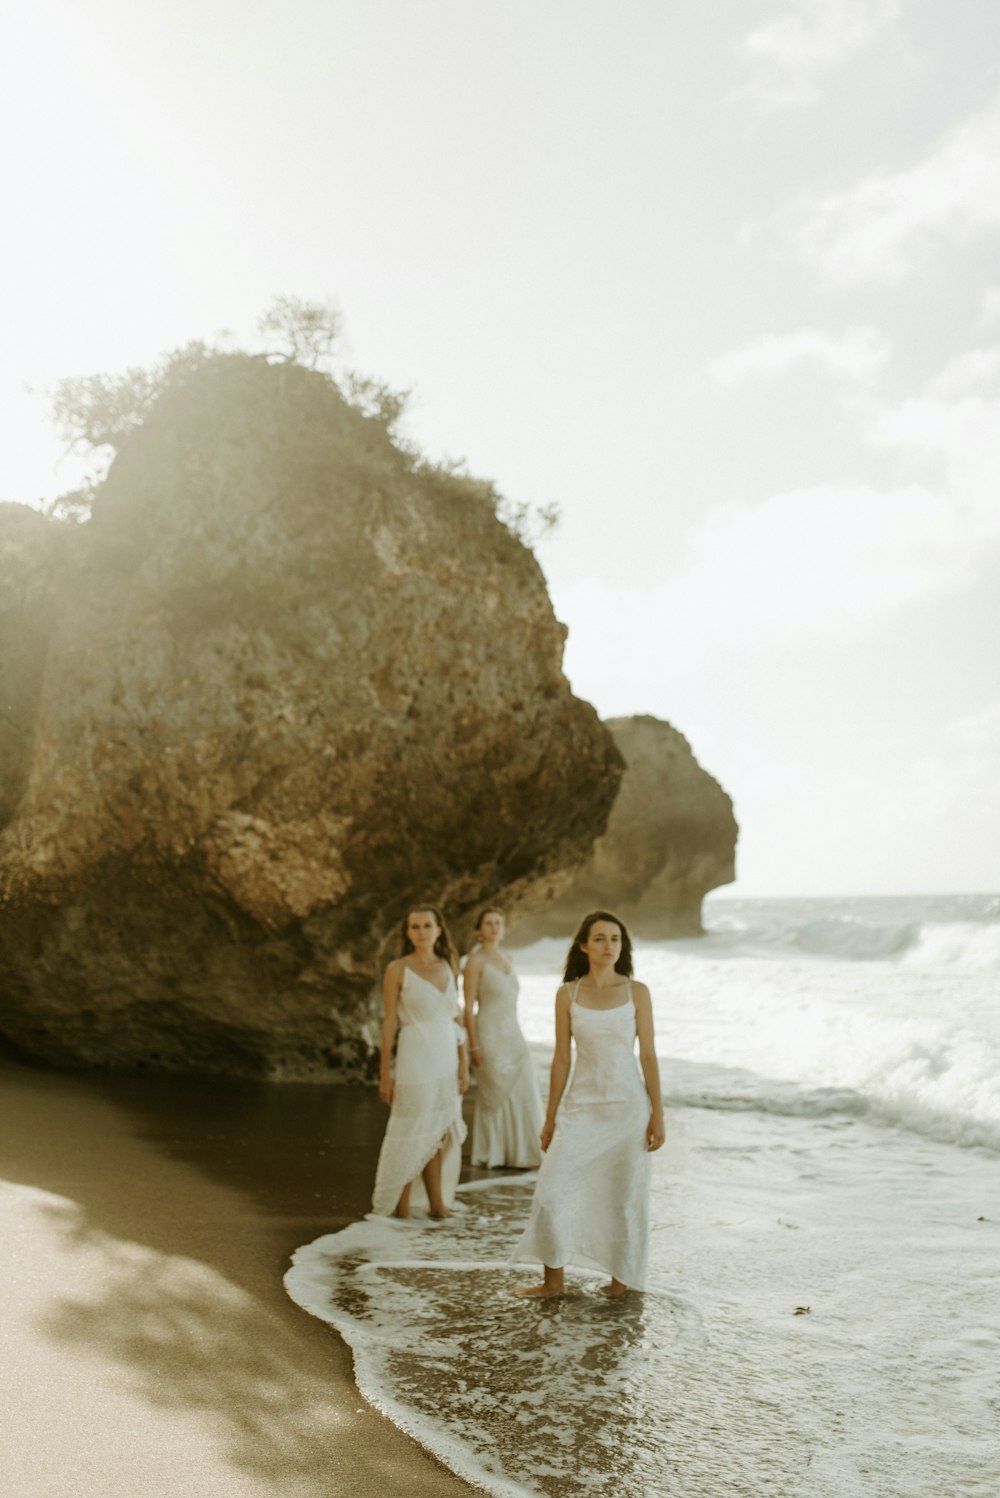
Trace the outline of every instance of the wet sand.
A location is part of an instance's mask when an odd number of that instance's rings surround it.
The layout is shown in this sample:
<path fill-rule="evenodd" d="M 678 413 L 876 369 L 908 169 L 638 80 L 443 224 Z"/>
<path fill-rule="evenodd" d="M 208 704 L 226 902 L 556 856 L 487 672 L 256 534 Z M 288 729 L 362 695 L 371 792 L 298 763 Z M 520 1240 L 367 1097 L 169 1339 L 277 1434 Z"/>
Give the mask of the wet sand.
<path fill-rule="evenodd" d="M 4 1459 L 1 1498 L 178 1498 L 326 1498 L 333 1494 L 459 1498 L 473 1491 L 362 1401 L 353 1382 L 350 1352 L 336 1334 L 288 1301 L 281 1282 L 292 1250 L 365 1214 L 385 1115 L 374 1093 L 352 1089 L 222 1083 L 204 1080 L 57 1074 L 0 1059 L 0 1265 L 4 1286 L 2 1319 Z"/>

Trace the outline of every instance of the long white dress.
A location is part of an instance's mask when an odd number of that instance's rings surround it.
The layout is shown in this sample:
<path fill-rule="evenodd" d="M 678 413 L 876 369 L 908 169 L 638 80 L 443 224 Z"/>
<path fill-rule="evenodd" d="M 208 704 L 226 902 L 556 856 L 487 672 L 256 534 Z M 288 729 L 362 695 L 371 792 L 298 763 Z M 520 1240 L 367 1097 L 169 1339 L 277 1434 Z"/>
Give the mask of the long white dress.
<path fill-rule="evenodd" d="M 528 1227 L 511 1257 L 513 1261 L 536 1260 L 555 1269 L 569 1265 L 601 1269 L 630 1288 L 644 1288 L 648 1258 L 650 1158 L 645 1141 L 651 1105 L 635 1057 L 636 1024 L 630 983 L 625 1002 L 611 1009 L 591 1009 L 576 1002 L 576 985 L 570 1007 L 571 1028 L 576 1044 L 576 1062 L 571 1082 L 557 1114 L 556 1129 L 538 1176 Z"/>
<path fill-rule="evenodd" d="M 470 1160 L 473 1166 L 535 1168 L 543 1159 L 539 1139 L 544 1116 L 532 1057 L 517 1020 L 518 980 L 513 968 L 506 974 L 491 962 L 484 962 L 477 990 L 477 1035 L 482 1061 L 476 1071 L 476 1092 Z"/>
<path fill-rule="evenodd" d="M 445 991 L 405 966 L 398 1004 L 399 1026 L 397 1041 L 393 1100 L 376 1172 L 372 1209 L 376 1215 L 393 1215 L 404 1187 L 412 1181 L 411 1206 L 427 1206 L 427 1198 L 420 1172 L 442 1148 L 442 1194 L 447 1205 L 452 1206 L 461 1166 L 461 1147 L 466 1133 L 458 1084 L 457 989 L 450 971 Z"/>

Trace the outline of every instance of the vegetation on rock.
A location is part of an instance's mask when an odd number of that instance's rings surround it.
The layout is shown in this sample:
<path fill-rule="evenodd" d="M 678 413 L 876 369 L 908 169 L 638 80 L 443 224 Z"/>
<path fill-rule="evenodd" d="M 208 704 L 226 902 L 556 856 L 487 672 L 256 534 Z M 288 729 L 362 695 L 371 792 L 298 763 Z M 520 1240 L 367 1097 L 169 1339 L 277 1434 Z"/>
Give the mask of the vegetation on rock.
<path fill-rule="evenodd" d="M 113 462 L 94 486 L 87 525 L 0 521 L 0 563 L 7 586 L 0 623 L 11 691 L 0 746 L 6 791 L 0 801 L 0 1032 L 26 1052 L 64 1064 L 161 1067 L 280 1077 L 365 1076 L 377 1046 L 377 976 L 399 916 L 411 901 L 434 897 L 457 919 L 485 898 L 517 905 L 584 858 L 614 799 L 622 762 L 591 706 L 574 699 L 560 667 L 564 638 L 533 554 L 498 518 L 495 490 L 464 473 L 428 464 L 396 438 L 393 403 L 370 389 L 361 393 L 294 359 L 192 346 L 126 392 L 98 381 L 65 395 L 84 439 L 114 445 Z"/>

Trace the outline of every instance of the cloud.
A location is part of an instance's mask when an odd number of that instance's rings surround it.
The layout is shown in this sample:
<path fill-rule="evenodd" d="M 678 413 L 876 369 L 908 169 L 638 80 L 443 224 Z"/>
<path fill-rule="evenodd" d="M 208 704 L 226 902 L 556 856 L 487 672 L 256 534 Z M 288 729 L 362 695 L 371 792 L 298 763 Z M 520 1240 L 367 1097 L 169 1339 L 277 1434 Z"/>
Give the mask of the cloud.
<path fill-rule="evenodd" d="M 633 661 L 636 690 L 647 667 L 632 638 L 640 619 L 643 637 L 663 641 L 675 673 L 703 671 L 706 662 L 743 660 L 819 640 L 853 641 L 863 637 L 872 625 L 913 601 L 964 583 L 976 563 L 977 541 L 945 499 L 918 484 L 883 490 L 869 485 L 831 483 L 774 495 L 757 504 L 729 503 L 715 508 L 691 540 L 679 572 L 658 585 L 609 587 L 592 579 L 556 591 L 557 612 L 574 622 L 570 640 L 573 676 L 612 658 L 623 685 Z"/>
<path fill-rule="evenodd" d="M 981 304 L 980 321 L 982 325 L 987 326 L 1000 322 L 1000 285 L 993 284 L 987 287 L 984 291 Z"/>
<path fill-rule="evenodd" d="M 894 405 L 884 406 L 872 420 L 868 434 L 874 445 L 917 453 L 936 463 L 940 483 L 953 508 L 986 541 L 1000 534 L 1000 506 L 997 501 L 998 475 L 1000 471 L 1000 344 L 970 349 L 952 358 L 918 393 Z"/>
<path fill-rule="evenodd" d="M 700 618 L 706 632 L 731 634 L 733 625 L 760 650 L 806 634 L 839 637 L 863 633 L 874 620 L 927 593 L 955 584 L 965 574 L 966 550 L 948 506 L 941 498 L 919 484 L 884 490 L 868 485 L 828 483 L 772 496 L 758 504 L 729 504 L 716 507 L 691 543 L 688 571 L 671 587 L 675 605 L 685 618 Z"/>
<path fill-rule="evenodd" d="M 712 361 L 711 371 L 720 382 L 731 384 L 756 374 L 770 376 L 782 374 L 795 366 L 812 363 L 825 367 L 834 373 L 861 381 L 870 380 L 879 373 L 891 355 L 891 343 L 878 329 L 871 327 L 855 327 L 838 335 L 815 329 L 803 329 L 785 335 L 767 334 L 750 344 L 722 355 Z"/>
<path fill-rule="evenodd" d="M 996 787 L 1000 789 L 1000 734 L 1000 700 L 973 713 L 964 715 L 949 724 L 949 738 L 961 753 L 975 758 L 977 764 L 984 772 L 988 771 L 993 777 Z"/>
<path fill-rule="evenodd" d="M 765 108 L 775 109 L 812 103 L 818 96 L 820 80 L 835 67 L 848 60 L 897 22 L 902 10 L 901 0 L 785 0 L 783 15 L 752 31 L 743 40 L 742 47 L 754 68 L 754 77 L 742 94 Z"/>
<path fill-rule="evenodd" d="M 938 823 L 972 813 L 982 832 L 987 817 L 1000 813 L 1000 700 L 945 723 L 939 742 L 929 751 L 916 756 L 903 768 L 895 784 L 886 788 L 877 811 L 883 824 Z"/>
<path fill-rule="evenodd" d="M 793 230 L 802 254 L 817 268 L 844 282 L 871 280 L 899 281 L 910 269 L 919 253 L 942 242 L 964 243 L 983 232 L 1000 228 L 1000 93 L 982 111 L 952 128 L 922 160 L 899 172 L 874 174 L 845 192 L 832 194 L 792 211 Z"/>
<path fill-rule="evenodd" d="M 946 400 L 952 400 L 976 393 L 981 394 L 992 387 L 994 393 L 1000 392 L 1000 344 L 968 350 L 952 358 L 937 375 L 932 378 L 928 387 L 933 395 Z"/>

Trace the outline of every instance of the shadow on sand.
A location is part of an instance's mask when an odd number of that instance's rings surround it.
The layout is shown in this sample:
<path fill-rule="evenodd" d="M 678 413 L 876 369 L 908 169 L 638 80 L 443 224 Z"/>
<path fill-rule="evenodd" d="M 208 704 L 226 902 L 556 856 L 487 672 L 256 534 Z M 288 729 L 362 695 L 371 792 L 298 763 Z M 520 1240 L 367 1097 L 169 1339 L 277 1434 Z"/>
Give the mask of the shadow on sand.
<path fill-rule="evenodd" d="M 155 1407 L 181 1410 L 209 1423 L 232 1466 L 290 1497 L 402 1491 L 443 1498 L 469 1489 L 361 1404 L 351 1380 L 349 1352 L 340 1341 L 288 1302 L 280 1282 L 294 1247 L 365 1213 L 385 1116 L 376 1097 L 361 1089 L 273 1086 L 175 1078 L 62 1075 L 0 1060 L 0 1176 L 65 1199 L 42 1207 L 44 1232 L 79 1266 L 80 1294 L 51 1300 L 41 1327 L 48 1337 L 95 1352 L 126 1372 L 131 1389 Z"/>

